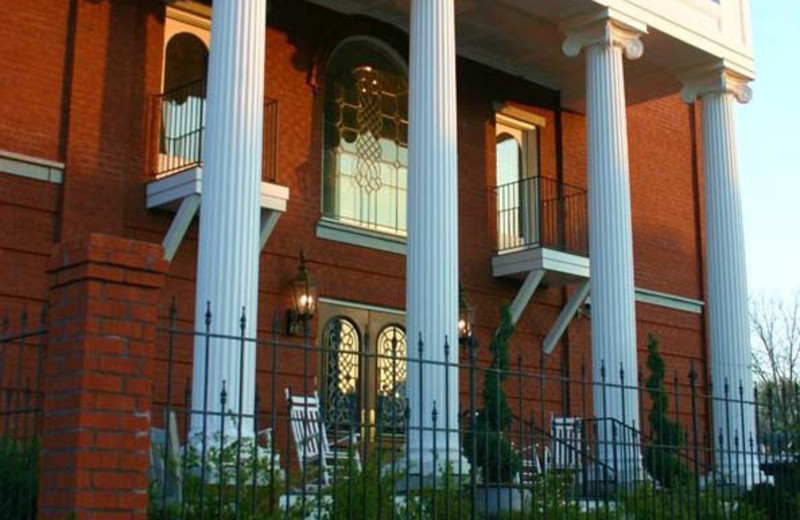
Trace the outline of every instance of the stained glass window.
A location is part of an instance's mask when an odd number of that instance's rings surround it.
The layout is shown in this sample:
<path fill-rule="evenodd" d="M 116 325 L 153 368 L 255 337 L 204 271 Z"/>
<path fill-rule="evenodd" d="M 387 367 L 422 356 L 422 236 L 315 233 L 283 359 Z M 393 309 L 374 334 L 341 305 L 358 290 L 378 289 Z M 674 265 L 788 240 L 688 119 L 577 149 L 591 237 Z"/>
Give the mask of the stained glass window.
<path fill-rule="evenodd" d="M 327 67 L 325 109 L 325 142 L 322 216 L 341 223 L 385 233 L 404 236 L 406 232 L 406 204 L 408 157 L 408 83 L 404 71 L 394 58 L 378 46 L 365 41 L 353 41 L 342 46 L 334 52 Z"/>

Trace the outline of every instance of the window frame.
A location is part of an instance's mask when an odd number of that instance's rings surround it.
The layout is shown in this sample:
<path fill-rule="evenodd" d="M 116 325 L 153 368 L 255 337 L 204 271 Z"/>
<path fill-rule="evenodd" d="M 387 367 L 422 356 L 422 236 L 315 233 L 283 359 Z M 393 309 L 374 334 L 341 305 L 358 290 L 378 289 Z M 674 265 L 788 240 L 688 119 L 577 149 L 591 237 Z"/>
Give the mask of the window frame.
<path fill-rule="evenodd" d="M 320 197 L 319 208 L 320 214 L 316 227 L 316 236 L 321 239 L 339 242 L 360 247 L 380 250 L 391 253 L 406 255 L 406 234 L 392 233 L 357 225 L 325 215 L 325 208 L 327 172 L 326 167 L 325 115 L 324 110 L 320 121 L 322 128 L 322 136 L 320 160 L 320 172 L 319 181 Z M 324 70 L 325 78 L 324 88 L 321 94 L 325 100 L 331 87 L 327 73 L 332 61 L 343 48 L 355 44 L 361 44 L 374 47 L 376 51 L 382 53 L 397 66 L 397 70 L 408 81 L 408 62 L 396 49 L 386 42 L 377 38 L 366 35 L 357 35 L 343 39 L 332 48 L 325 61 L 321 66 Z M 406 187 L 410 172 L 407 170 Z M 406 189 L 406 205 L 407 203 L 407 187 Z"/>
<path fill-rule="evenodd" d="M 545 118 L 513 106 L 495 104 L 494 142 L 495 146 L 494 198 L 493 203 L 495 211 L 494 227 L 495 251 L 504 253 L 517 251 L 539 241 L 541 218 L 540 212 L 541 206 L 538 180 L 541 176 L 541 155 L 540 144 L 542 131 L 545 126 Z M 516 195 L 517 205 L 519 209 L 518 222 L 502 223 L 500 197 L 501 187 L 497 165 L 497 154 L 498 138 L 503 134 L 510 134 L 517 142 L 520 149 L 520 170 L 516 182 L 521 184 Z M 514 231 L 513 235 L 501 232 L 506 226 Z M 505 191 L 512 190 L 506 186 Z"/>

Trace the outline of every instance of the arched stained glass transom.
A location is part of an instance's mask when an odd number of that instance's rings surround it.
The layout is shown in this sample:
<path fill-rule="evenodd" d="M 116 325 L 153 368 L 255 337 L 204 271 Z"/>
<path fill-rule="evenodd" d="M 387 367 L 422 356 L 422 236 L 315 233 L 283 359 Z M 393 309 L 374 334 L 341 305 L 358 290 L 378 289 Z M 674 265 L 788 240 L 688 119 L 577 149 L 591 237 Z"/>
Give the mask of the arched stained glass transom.
<path fill-rule="evenodd" d="M 406 234 L 406 204 L 408 157 L 408 82 L 404 70 L 395 58 L 377 44 L 364 40 L 354 40 L 344 44 L 334 51 L 327 66 L 326 76 L 323 196 L 323 216 L 344 224 L 401 236 Z"/>

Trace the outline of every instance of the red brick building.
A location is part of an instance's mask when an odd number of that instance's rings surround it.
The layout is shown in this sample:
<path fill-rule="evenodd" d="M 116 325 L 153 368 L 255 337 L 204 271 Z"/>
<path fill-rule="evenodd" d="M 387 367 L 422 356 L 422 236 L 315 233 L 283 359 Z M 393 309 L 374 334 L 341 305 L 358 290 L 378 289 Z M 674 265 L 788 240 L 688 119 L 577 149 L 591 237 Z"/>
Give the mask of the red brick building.
<path fill-rule="evenodd" d="M 707 239 L 703 139 L 701 107 L 680 98 L 681 81 L 690 88 L 689 73 L 726 63 L 718 81 L 729 86 L 747 78 L 752 67 L 746 27 L 737 40 L 727 25 L 718 34 L 680 36 L 685 12 L 663 26 L 651 21 L 653 7 L 621 13 L 587 1 L 568 17 L 564 6 L 526 8 L 507 1 L 491 7 L 475 1 L 456 2 L 457 172 L 457 274 L 465 298 L 476 307 L 475 335 L 485 345 L 499 324 L 499 307 L 516 299 L 518 319 L 512 347 L 526 369 L 539 370 L 542 359 L 546 373 L 579 379 L 583 363 L 591 374 L 592 334 L 602 303 L 572 300 L 577 313 L 562 316 L 566 329 L 547 354 L 541 351 L 561 312 L 588 279 L 587 168 L 590 164 L 583 59 L 564 56 L 559 47 L 566 34 L 586 49 L 586 28 L 604 15 L 645 44 L 642 59 L 625 62 L 623 129 L 629 175 L 637 358 L 630 366 L 642 366 L 647 334 L 657 335 L 670 371 L 685 377 L 692 362 L 700 374 L 711 374 L 707 278 Z M 207 67 L 211 12 L 208 2 L 144 0 L 32 0 L 1 9 L 3 71 L 0 85 L 0 308 L 37 310 L 49 300 L 48 262 L 55 245 L 95 233 L 174 247 L 158 297 L 157 312 L 163 324 L 175 297 L 181 325 L 192 327 L 197 285 L 199 220 L 189 211 L 185 237 L 168 236 L 182 198 L 155 200 L 153 182 L 198 169 L 209 150 L 198 132 L 205 124 Z M 257 335 L 269 336 L 274 316 L 292 308 L 291 283 L 304 250 L 320 300 L 309 330 L 321 342 L 331 319 L 347 318 L 359 337 L 359 348 L 371 350 L 387 323 L 405 326 L 406 293 L 406 197 L 409 171 L 409 97 L 416 77 L 409 75 L 408 2 L 309 1 L 269 0 L 265 37 L 263 161 L 262 180 L 270 184 L 266 213 L 282 213 L 259 256 Z M 366 111 L 376 98 L 357 98 L 341 70 L 356 70 L 359 59 L 385 73 L 371 133 Z M 372 135 L 380 149 L 372 164 L 373 192 L 358 180 L 364 135 Z M 554 390 L 546 395 L 546 410 L 574 414 L 575 395 Z M 535 263 L 531 251 L 554 251 L 539 280 L 528 279 Z M 729 0 L 706 7 L 704 16 L 726 16 L 745 5 Z M 358 398 L 365 408 L 375 401 L 367 384 Z M 191 364 L 191 349 L 181 352 L 187 367 Z M 497 186 L 513 184 L 510 198 Z M 529 299 L 519 292 L 534 287 Z"/>

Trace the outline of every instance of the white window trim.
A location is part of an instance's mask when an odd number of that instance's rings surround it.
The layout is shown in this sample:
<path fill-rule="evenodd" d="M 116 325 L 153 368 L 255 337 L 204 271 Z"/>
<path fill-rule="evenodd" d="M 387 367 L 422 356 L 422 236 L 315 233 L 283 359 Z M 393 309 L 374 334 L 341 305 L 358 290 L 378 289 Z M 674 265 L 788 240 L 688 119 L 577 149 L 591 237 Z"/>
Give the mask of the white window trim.
<path fill-rule="evenodd" d="M 12 152 L 4 150 L 0 150 L 0 172 L 26 178 L 58 184 L 62 184 L 63 180 L 65 165 L 63 163 Z"/>
<path fill-rule="evenodd" d="M 391 314 L 404 317 L 406 313 L 405 310 L 357 302 L 327 297 L 319 297 L 319 304 L 328 304 L 357 309 L 365 310 L 373 312 L 378 312 L 386 314 Z"/>
<path fill-rule="evenodd" d="M 702 314 L 705 304 L 703 301 L 682 296 L 637 287 L 635 290 L 635 301 L 640 303 L 698 315 Z M 591 294 L 586 298 L 586 303 L 591 304 Z"/>
<path fill-rule="evenodd" d="M 406 237 L 391 235 L 341 223 L 333 219 L 323 217 L 317 222 L 316 233 L 317 238 L 338 242 L 360 247 L 379 250 L 401 255 L 406 255 Z"/>
<path fill-rule="evenodd" d="M 638 302 L 694 314 L 702 314 L 704 305 L 703 301 L 672 294 L 641 288 L 635 288 L 636 300 Z"/>

